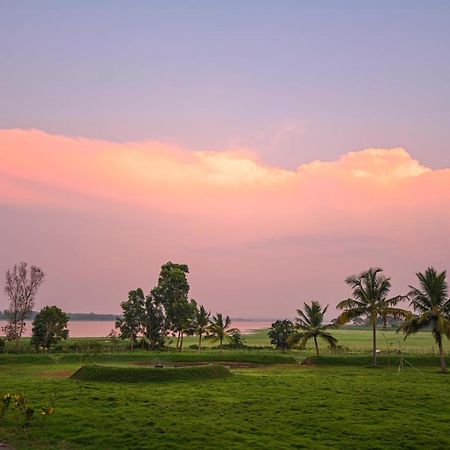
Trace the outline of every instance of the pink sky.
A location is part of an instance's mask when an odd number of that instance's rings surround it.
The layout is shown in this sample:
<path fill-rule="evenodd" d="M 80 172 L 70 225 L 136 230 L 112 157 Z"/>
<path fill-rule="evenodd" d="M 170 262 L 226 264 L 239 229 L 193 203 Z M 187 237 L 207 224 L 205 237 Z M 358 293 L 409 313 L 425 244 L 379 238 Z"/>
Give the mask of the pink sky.
<path fill-rule="evenodd" d="M 128 291 L 139 286 L 148 291 L 156 282 L 160 265 L 169 260 L 189 264 L 192 296 L 212 310 L 242 317 L 290 318 L 302 302 L 317 299 L 323 304 L 330 304 L 330 318 L 335 314 L 334 305 L 349 294 L 343 278 L 373 266 L 381 266 L 393 279 L 393 294 L 405 292 L 407 285 L 415 283 L 415 272 L 432 265 L 441 270 L 448 269 L 450 257 L 450 169 L 432 170 L 412 158 L 406 149 L 368 149 L 345 153 L 336 161 L 313 161 L 290 170 L 265 164 L 252 149 L 239 148 L 210 151 L 194 151 L 162 142 L 119 143 L 46 134 L 37 130 L 0 130 L 0 216 L 2 224 L 0 239 L 0 272 L 22 260 L 42 267 L 47 276 L 36 305 L 57 304 L 69 311 L 117 312 Z M 0 309 L 6 308 L 6 297 L 0 297 Z"/>

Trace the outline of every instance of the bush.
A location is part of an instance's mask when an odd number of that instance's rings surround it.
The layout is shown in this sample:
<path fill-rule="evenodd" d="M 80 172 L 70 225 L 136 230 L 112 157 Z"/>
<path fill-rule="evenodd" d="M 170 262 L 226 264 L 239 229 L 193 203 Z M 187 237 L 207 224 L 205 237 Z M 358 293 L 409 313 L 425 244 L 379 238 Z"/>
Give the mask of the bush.
<path fill-rule="evenodd" d="M 5 339 L 1 338 L 0 339 L 0 353 L 4 353 L 5 351 L 6 344 Z"/>

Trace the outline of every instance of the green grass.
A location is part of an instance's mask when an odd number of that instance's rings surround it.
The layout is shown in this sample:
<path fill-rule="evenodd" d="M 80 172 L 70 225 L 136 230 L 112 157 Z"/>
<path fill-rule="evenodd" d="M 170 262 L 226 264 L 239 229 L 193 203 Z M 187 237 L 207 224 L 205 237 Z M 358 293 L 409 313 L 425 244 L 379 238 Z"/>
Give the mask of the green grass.
<path fill-rule="evenodd" d="M 211 364 L 197 367 L 167 368 L 133 367 L 118 367 L 92 364 L 83 366 L 71 375 L 72 379 L 83 381 L 95 381 L 124 382 L 128 383 L 139 382 L 156 382 L 179 381 L 188 381 L 224 378 L 231 375 L 230 370 L 222 365 L 215 365 Z"/>
<path fill-rule="evenodd" d="M 110 353 L 100 353 L 95 355 L 89 354 L 64 353 L 48 354 L 44 355 L 40 354 L 6 354 L 0 355 L 0 365 L 35 364 L 76 363 L 80 365 L 90 362 L 102 363 L 115 362 L 128 363 L 139 362 L 146 363 L 150 365 L 154 364 L 163 363 L 167 361 L 178 362 L 197 362 L 202 361 L 211 362 L 235 362 L 259 364 L 291 364 L 296 363 L 296 359 L 293 354 L 284 354 L 273 351 L 226 351 L 222 352 L 211 350 L 202 350 L 201 352 L 195 351 L 186 351 L 180 352 L 170 351 L 157 352 L 141 351 Z"/>
<path fill-rule="evenodd" d="M 434 356 L 406 355 L 408 359 L 420 372 L 407 365 L 405 371 L 398 372 L 398 356 L 386 357 L 380 357 L 380 370 L 366 368 L 371 362 L 370 355 L 354 354 L 313 358 L 315 365 L 311 367 L 289 364 L 260 366 L 256 368 L 231 369 L 233 376 L 219 379 L 173 380 L 162 383 L 111 382 L 102 377 L 102 381 L 79 381 L 68 377 L 81 366 L 79 361 L 68 361 L 70 354 L 44 362 L 39 355 L 27 355 L 27 361 L 17 364 L 8 361 L 0 367 L 0 393 L 23 392 L 28 398 L 31 406 L 38 407 L 55 400 L 55 413 L 49 417 L 37 417 L 33 425 L 26 429 L 10 414 L 0 424 L 0 441 L 5 440 L 19 450 L 60 449 L 215 449 L 219 448 L 236 449 L 288 449 L 292 448 L 337 449 L 346 448 L 365 449 L 441 449 L 450 447 L 450 376 L 438 374 L 438 358 Z M 131 365 L 137 355 L 118 354 L 109 356 L 109 363 L 134 372 L 150 370 Z M 239 359 L 239 353 L 255 354 L 255 359 L 261 352 L 209 352 L 204 353 L 211 358 Z M 194 360 L 198 354 L 166 352 L 170 357 Z M 160 354 L 147 354 L 147 358 L 160 358 Z M 273 357 L 286 356 L 272 351 Z"/>
<path fill-rule="evenodd" d="M 321 358 L 312 356 L 313 366 L 302 366 L 295 363 L 312 354 L 312 348 L 284 353 L 268 350 L 217 351 L 206 348 L 200 352 L 191 350 L 154 352 L 141 351 L 125 352 L 123 346 L 115 353 L 102 352 L 96 355 L 79 353 L 23 354 L 0 354 L 0 393 L 23 392 L 36 409 L 54 402 L 56 412 L 50 417 L 37 416 L 31 428 L 21 428 L 22 421 L 10 413 L 0 422 L 0 441 L 5 440 L 19 450 L 60 449 L 216 449 L 220 447 L 230 449 L 291 449 L 299 448 L 332 449 L 351 448 L 360 449 L 450 449 L 450 375 L 439 374 L 439 363 L 431 333 L 423 332 L 406 339 L 394 332 L 378 333 L 379 370 L 371 369 L 371 330 L 341 328 L 333 331 L 345 353 L 332 355 L 321 342 Z M 247 336 L 247 344 L 266 346 L 269 342 L 264 329 Z M 191 363 L 211 364 L 206 366 L 179 368 L 152 368 L 156 364 L 169 365 Z M 221 371 L 230 362 L 232 376 L 214 378 L 209 371 Z M 71 380 L 70 375 L 86 364 L 83 374 L 91 380 Z M 404 370 L 399 371 L 400 348 L 404 356 Z M 235 368 L 238 363 L 255 364 L 253 368 Z"/>

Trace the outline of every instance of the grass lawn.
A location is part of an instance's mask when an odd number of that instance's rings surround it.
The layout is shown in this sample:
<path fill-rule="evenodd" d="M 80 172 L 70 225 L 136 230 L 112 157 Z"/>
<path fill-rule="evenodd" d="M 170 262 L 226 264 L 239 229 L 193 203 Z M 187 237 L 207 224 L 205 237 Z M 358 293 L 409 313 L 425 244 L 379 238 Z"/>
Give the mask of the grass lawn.
<path fill-rule="evenodd" d="M 138 361 L 220 361 L 263 361 L 267 364 L 249 368 L 232 368 L 230 377 L 138 382 L 82 381 L 68 378 L 81 364 L 79 355 L 63 355 L 54 358 L 37 355 L 7 355 L 0 367 L 0 393 L 22 392 L 29 398 L 30 405 L 37 407 L 55 401 L 55 413 L 48 417 L 37 417 L 31 427 L 24 429 L 10 413 L 0 423 L 0 438 L 18 449 L 193 449 L 241 448 L 272 449 L 305 448 L 369 448 L 373 449 L 406 448 L 444 449 L 450 446 L 450 376 L 438 374 L 438 357 L 413 355 L 406 357 L 420 372 L 408 366 L 398 375 L 398 356 L 390 358 L 390 368 L 386 357 L 380 357 L 381 369 L 368 368 L 370 355 L 325 356 L 314 360 L 315 365 L 306 367 L 293 363 L 291 356 L 274 352 L 249 351 L 221 353 L 209 350 L 200 355 L 194 352 L 151 354 L 146 352 L 99 355 L 102 366 L 110 365 L 127 370 Z"/>

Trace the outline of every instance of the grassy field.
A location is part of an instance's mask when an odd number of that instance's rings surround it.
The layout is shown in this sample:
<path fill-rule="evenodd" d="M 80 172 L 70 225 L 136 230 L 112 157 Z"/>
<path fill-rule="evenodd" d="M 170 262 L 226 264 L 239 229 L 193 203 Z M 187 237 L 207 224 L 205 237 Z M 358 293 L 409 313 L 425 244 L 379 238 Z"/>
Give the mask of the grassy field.
<path fill-rule="evenodd" d="M 225 448 L 229 449 L 360 448 L 374 449 L 415 448 L 441 449 L 450 447 L 450 376 L 438 374 L 438 358 L 430 353 L 431 338 L 419 335 L 415 346 L 406 357 L 405 370 L 398 371 L 400 356 L 393 353 L 380 356 L 380 369 L 370 368 L 371 356 L 361 350 L 370 347 L 370 332 L 361 331 L 355 344 L 354 330 L 338 330 L 344 338 L 361 351 L 343 355 L 326 354 L 306 366 L 297 363 L 305 357 L 305 352 L 293 351 L 286 354 L 268 350 L 219 351 L 215 350 L 152 353 L 143 351 L 83 356 L 69 353 L 46 355 L 0 355 L 0 393 L 23 392 L 36 410 L 45 405 L 55 406 L 55 413 L 49 417 L 37 416 L 30 427 L 22 428 L 23 420 L 9 413 L 0 422 L 0 441 L 4 440 L 17 449 L 210 449 Z M 222 364 L 231 368 L 208 375 L 209 366 L 153 369 L 154 364 L 167 366 L 196 364 L 200 362 Z M 82 365 L 101 364 L 99 372 L 90 380 L 70 378 Z M 177 370 L 185 372 L 176 379 L 163 375 Z M 155 380 L 144 371 L 159 371 Z M 250 337 L 256 341 L 262 337 L 257 334 Z M 130 372 L 136 379 L 127 381 Z"/>

